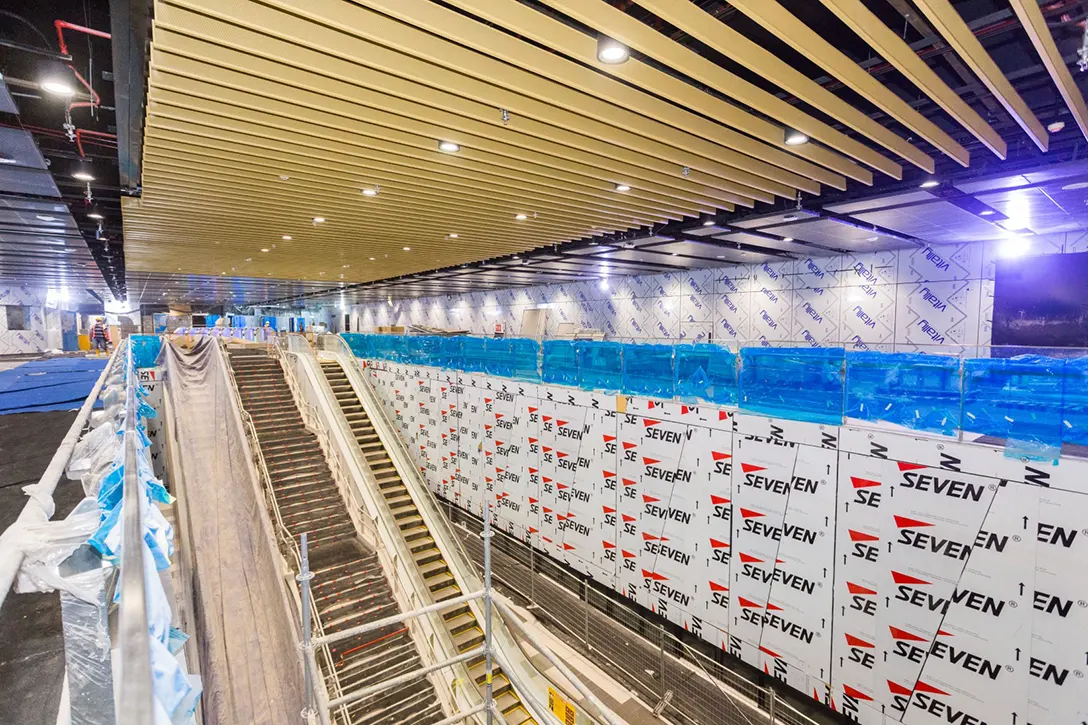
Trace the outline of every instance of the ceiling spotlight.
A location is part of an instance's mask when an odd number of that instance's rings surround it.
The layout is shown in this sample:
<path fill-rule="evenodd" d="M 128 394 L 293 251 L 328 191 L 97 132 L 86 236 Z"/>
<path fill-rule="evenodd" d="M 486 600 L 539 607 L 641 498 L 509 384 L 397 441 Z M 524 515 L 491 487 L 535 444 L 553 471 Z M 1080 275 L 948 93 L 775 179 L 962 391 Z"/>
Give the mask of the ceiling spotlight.
<path fill-rule="evenodd" d="M 75 90 L 67 81 L 56 78 L 50 78 L 40 82 L 40 87 L 44 90 L 52 94 L 60 96 L 69 97 L 75 95 Z"/>
<path fill-rule="evenodd" d="M 714 226 L 715 222 L 712 220 L 708 220 L 704 222 L 703 221 L 703 226 L 706 227 Z"/>
<path fill-rule="evenodd" d="M 98 220 L 102 220 L 104 217 L 100 212 L 96 210 L 93 210 L 87 213 L 87 218 Z"/>
<path fill-rule="evenodd" d="M 409 246 L 406 246 L 402 247 L 403 251 L 411 251 L 411 249 Z"/>
<path fill-rule="evenodd" d="M 518 220 L 527 220 L 528 216 L 523 213 L 519 213 L 515 215 L 515 219 Z"/>
<path fill-rule="evenodd" d="M 314 217 L 312 220 L 315 225 L 323 223 L 327 220 L 323 217 Z"/>
<path fill-rule="evenodd" d="M 879 236 L 871 236 L 865 239 L 865 241 L 870 242 L 875 242 L 879 240 Z"/>
<path fill-rule="evenodd" d="M 793 242 L 795 238 L 789 237 L 785 237 L 781 240 L 786 243 Z"/>
<path fill-rule="evenodd" d="M 344 269 L 350 268 L 350 264 L 345 264 L 341 266 L 343 267 L 341 268 L 346 268 Z"/>
<path fill-rule="evenodd" d="M 598 61 L 607 64 L 618 64 L 626 62 L 630 58 L 629 50 L 625 45 L 603 34 L 598 34 L 597 41 L 597 48 L 596 52 Z"/>
<path fill-rule="evenodd" d="M 925 189 L 935 188 L 940 185 L 940 182 L 934 179 L 929 179 L 920 184 L 920 188 Z"/>
<path fill-rule="evenodd" d="M 375 261 L 375 258 L 373 257 L 369 257 L 369 261 Z"/>
<path fill-rule="evenodd" d="M 990 216 L 996 213 L 995 212 L 995 211 L 991 209 L 986 209 L 979 212 L 980 216 Z"/>
<path fill-rule="evenodd" d="M 439 141 L 438 146 L 439 150 L 446 153 L 454 153 L 459 152 L 461 148 L 459 144 L 449 141 Z"/>
<path fill-rule="evenodd" d="M 88 181 L 86 182 L 94 181 L 95 177 L 91 174 L 87 172 L 83 171 L 79 171 L 72 174 L 73 178 L 83 181 Z"/>
<path fill-rule="evenodd" d="M 1005 240 L 997 247 L 997 256 L 1007 259 L 1011 259 L 1021 257 L 1027 254 L 1030 250 L 1031 242 L 1023 237 L 1017 236 Z"/>
<path fill-rule="evenodd" d="M 59 220 L 55 217 L 46 215 L 36 215 L 36 218 L 44 222 L 53 222 Z"/>
<path fill-rule="evenodd" d="M 626 184 L 616 184 L 614 189 L 618 192 L 625 192 L 630 190 L 632 188 Z"/>
<path fill-rule="evenodd" d="M 264 253 L 267 253 L 271 250 L 268 248 L 261 248 L 260 251 Z"/>
<path fill-rule="evenodd" d="M 519 255 L 515 254 L 510 257 L 514 260 L 516 260 L 520 258 Z"/>
<path fill-rule="evenodd" d="M 801 132 L 793 130 L 791 130 L 786 133 L 785 140 L 785 145 L 796 146 L 803 145 L 809 141 L 809 137 Z"/>
<path fill-rule="evenodd" d="M 19 163 L 17 159 L 0 154 L 0 164 L 9 165 L 13 165 Z"/>
<path fill-rule="evenodd" d="M 1047 130 L 1051 133 L 1057 133 L 1061 131 L 1065 128 L 1065 121 L 1055 121 L 1047 125 Z"/>
<path fill-rule="evenodd" d="M 290 179 L 291 178 L 287 175 L 279 175 L 279 179 L 285 181 Z"/>
<path fill-rule="evenodd" d="M 367 188 L 362 190 L 362 194 L 365 196 L 372 197 L 377 196 L 379 192 L 377 188 Z"/>
<path fill-rule="evenodd" d="M 452 233 L 448 235 L 448 238 L 452 239 L 456 239 L 460 237 L 459 236 L 457 233 Z"/>

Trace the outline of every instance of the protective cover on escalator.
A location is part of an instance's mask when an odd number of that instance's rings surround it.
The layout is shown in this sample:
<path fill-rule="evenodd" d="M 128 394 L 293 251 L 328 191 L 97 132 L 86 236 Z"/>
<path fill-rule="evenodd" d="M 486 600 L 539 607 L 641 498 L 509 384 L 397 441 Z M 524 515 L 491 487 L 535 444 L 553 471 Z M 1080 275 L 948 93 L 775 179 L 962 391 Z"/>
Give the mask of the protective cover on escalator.
<path fill-rule="evenodd" d="M 226 371 L 224 355 L 215 341 L 201 340 L 189 351 L 165 344 L 158 360 L 165 373 L 165 392 L 169 401 L 169 445 L 175 449 L 183 470 L 174 472 L 175 492 L 182 500 L 178 524 L 187 531 L 194 564 L 192 591 L 197 616 L 201 674 L 204 681 L 203 713 L 205 725 L 275 725 L 297 721 L 305 703 L 296 628 L 285 599 L 280 577 L 280 563 L 254 469 L 247 456 L 248 447 Z"/>

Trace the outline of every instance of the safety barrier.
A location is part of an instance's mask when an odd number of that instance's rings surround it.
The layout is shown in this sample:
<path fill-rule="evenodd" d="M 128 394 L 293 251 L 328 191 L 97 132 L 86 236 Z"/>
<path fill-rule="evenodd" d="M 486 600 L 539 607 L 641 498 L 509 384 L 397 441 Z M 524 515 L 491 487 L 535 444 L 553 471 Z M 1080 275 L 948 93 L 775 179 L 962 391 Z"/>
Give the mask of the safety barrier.
<path fill-rule="evenodd" d="M 403 364 L 434 366 L 469 373 L 480 373 L 612 393 L 712 403 L 777 417 L 839 426 L 848 420 L 891 423 L 910 429 L 948 435 L 972 434 L 1004 439 L 1009 453 L 1036 458 L 1054 458 L 1064 443 L 1088 445 L 1088 357 L 1065 358 L 1020 354 L 1009 357 L 973 357 L 941 354 L 849 351 L 843 348 L 745 347 L 738 354 L 712 343 L 653 344 L 513 338 L 406 336 L 345 333 L 341 335 L 357 358 L 386 360 Z"/>

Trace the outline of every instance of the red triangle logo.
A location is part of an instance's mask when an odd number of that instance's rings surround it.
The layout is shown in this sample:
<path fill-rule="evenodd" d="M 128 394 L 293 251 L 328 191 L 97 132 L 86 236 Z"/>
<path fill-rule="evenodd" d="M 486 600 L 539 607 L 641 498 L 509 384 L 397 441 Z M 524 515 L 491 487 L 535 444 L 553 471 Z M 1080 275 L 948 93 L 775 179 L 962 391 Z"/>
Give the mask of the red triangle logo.
<path fill-rule="evenodd" d="M 777 659 L 781 658 L 781 656 L 773 651 L 764 646 L 760 645 L 759 650 Z"/>
<path fill-rule="evenodd" d="M 564 490 L 570 488 L 570 486 L 566 484 L 561 483 L 557 483 L 557 486 L 558 490 Z"/>
<path fill-rule="evenodd" d="M 732 458 L 731 454 L 714 451 L 712 451 L 712 457 L 714 461 Z"/>
<path fill-rule="evenodd" d="M 608 507 L 609 506 L 602 506 L 603 510 L 603 513 L 607 514 L 612 513 L 616 513 L 616 509 Z"/>
<path fill-rule="evenodd" d="M 847 581 L 848 592 L 852 594 L 867 595 L 877 595 L 876 591 Z"/>
<path fill-rule="evenodd" d="M 901 472 L 928 468 L 928 466 L 923 464 L 919 464 L 904 462 L 897 462 L 898 468 Z"/>
<path fill-rule="evenodd" d="M 726 505 L 730 503 L 730 499 L 712 494 L 711 499 L 713 505 Z"/>
<path fill-rule="evenodd" d="M 749 473 L 759 471 L 766 470 L 766 468 L 761 466 L 757 466 L 753 464 L 741 463 L 741 468 L 744 473 Z"/>
<path fill-rule="evenodd" d="M 622 520 L 625 523 L 633 522 L 637 520 L 635 517 L 625 514 L 621 514 Z"/>
<path fill-rule="evenodd" d="M 712 548 L 729 548 L 730 546 L 729 544 L 719 540 L 712 538 L 709 539 Z"/>
<path fill-rule="evenodd" d="M 558 458 L 563 458 L 568 456 L 569 454 L 565 452 L 556 450 L 556 454 Z"/>
<path fill-rule="evenodd" d="M 686 414 L 690 413 L 693 409 L 686 405 L 682 405 L 681 408 L 681 414 Z"/>
<path fill-rule="evenodd" d="M 709 581 L 709 586 L 711 591 L 729 591 L 728 587 L 719 584 L 713 581 Z"/>
<path fill-rule="evenodd" d="M 873 487 L 880 486 L 881 482 L 852 476 L 851 479 L 852 484 L 855 489 Z"/>
<path fill-rule="evenodd" d="M 784 611 L 782 607 L 779 606 L 772 603 L 768 602 L 767 607 L 766 607 L 768 611 Z"/>
<path fill-rule="evenodd" d="M 604 436 L 603 434 L 603 440 L 605 443 L 615 441 L 617 436 L 613 436 L 605 434 Z"/>
<path fill-rule="evenodd" d="M 529 503 L 531 504 L 535 504 L 538 503 L 538 499 L 530 497 L 529 499 Z"/>
<path fill-rule="evenodd" d="M 854 530 L 849 530 L 849 534 L 851 541 L 879 541 L 879 537 L 877 536 Z"/>
<path fill-rule="evenodd" d="M 643 532 L 642 537 L 644 541 L 651 540 L 657 540 L 660 538 L 659 537 Z"/>
<path fill-rule="evenodd" d="M 910 689 L 892 681 L 888 680 L 887 682 L 889 689 L 892 694 L 909 696 L 913 693 Z"/>
<path fill-rule="evenodd" d="M 616 473 L 608 471 L 602 471 L 604 479 L 605 478 L 611 478 L 616 477 Z"/>
<path fill-rule="evenodd" d="M 743 563 L 763 563 L 763 560 L 741 552 L 739 554 L 740 561 Z"/>
<path fill-rule="evenodd" d="M 538 469 L 530 467 L 529 466 L 528 470 L 530 474 L 534 474 L 538 473 Z"/>
<path fill-rule="evenodd" d="M 719 421 L 723 421 L 728 419 L 728 412 L 719 410 Z"/>
<path fill-rule="evenodd" d="M 893 517 L 898 528 L 904 528 L 927 527 L 934 525 L 917 519 L 896 515 Z"/>
<path fill-rule="evenodd" d="M 558 426 L 562 427 L 568 424 L 568 421 L 558 420 L 556 422 Z"/>
<path fill-rule="evenodd" d="M 845 637 L 848 645 L 853 647 L 874 648 L 875 645 L 852 635 L 848 633 L 845 633 Z"/>
<path fill-rule="evenodd" d="M 543 475 L 542 480 L 544 483 L 548 483 L 552 482 L 553 479 L 550 478 L 546 476 L 544 476 Z"/>
<path fill-rule="evenodd" d="M 654 401 L 650 400 L 651 401 L 647 401 L 648 410 L 649 409 L 653 409 L 656 405 Z"/>
<path fill-rule="evenodd" d="M 624 558 L 635 558 L 636 554 L 629 552 L 625 550 L 621 550 L 622 556 Z"/>
<path fill-rule="evenodd" d="M 643 421 L 645 427 L 649 427 L 660 424 L 660 421 L 644 418 Z"/>
<path fill-rule="evenodd" d="M 897 584 L 905 584 L 928 585 L 932 583 L 909 575 L 894 571 L 892 571 L 893 581 Z"/>
<path fill-rule="evenodd" d="M 632 448 L 637 447 L 637 443 L 623 442 L 622 441 L 622 445 L 625 450 L 628 450 Z"/>
<path fill-rule="evenodd" d="M 504 417 L 504 414 L 500 413 L 495 413 L 495 418 L 498 419 Z"/>
<path fill-rule="evenodd" d="M 915 691 L 944 696 L 948 696 L 948 693 L 924 682 L 920 680 L 915 684 Z"/>
<path fill-rule="evenodd" d="M 660 460 L 644 456 L 643 458 L 644 464 L 648 466 L 656 464 L 660 462 Z"/>
<path fill-rule="evenodd" d="M 552 420 L 552 416 L 542 416 L 542 420 L 546 422 L 550 421 Z"/>
<path fill-rule="evenodd" d="M 854 688 L 844 684 L 843 689 L 844 694 L 850 697 L 861 700 L 872 701 L 871 697 Z"/>
<path fill-rule="evenodd" d="M 528 411 L 530 414 L 538 411 L 537 407 L 528 406 Z"/>
<path fill-rule="evenodd" d="M 529 534 L 538 533 L 539 530 L 533 527 L 529 527 Z"/>
<path fill-rule="evenodd" d="M 563 544 L 563 549 L 566 550 L 573 550 L 575 547 L 573 545 L 566 543 Z"/>
<path fill-rule="evenodd" d="M 748 599 L 742 597 L 738 597 L 738 602 L 741 607 L 750 608 L 758 608 L 762 609 L 764 607 L 758 603 Z"/>
<path fill-rule="evenodd" d="M 923 642 L 927 641 L 926 639 L 904 630 L 893 626 L 888 626 L 893 639 L 910 641 Z"/>
<path fill-rule="evenodd" d="M 642 496 L 644 503 L 651 503 L 660 501 L 660 499 L 651 496 L 645 495 Z"/>
<path fill-rule="evenodd" d="M 754 510 L 748 509 L 741 507 L 740 511 L 743 518 L 763 517 L 765 514 Z"/>
<path fill-rule="evenodd" d="M 616 548 L 616 544 L 606 541 L 602 541 L 602 544 L 604 548 L 608 549 L 612 549 Z"/>
<path fill-rule="evenodd" d="M 637 485 L 637 481 L 631 479 L 623 478 L 622 482 L 624 486 L 632 486 Z"/>
<path fill-rule="evenodd" d="M 539 441 L 538 440 L 537 438 L 529 437 L 527 441 L 531 444 L 535 444 Z"/>
<path fill-rule="evenodd" d="M 552 513 L 552 509 L 551 509 L 547 507 L 543 507 L 543 513 Z"/>
<path fill-rule="evenodd" d="M 485 405 L 486 404 L 488 404 L 492 402 L 492 399 L 490 398 L 484 398 Z"/>
<path fill-rule="evenodd" d="M 937 636 L 946 636 L 950 637 L 954 636 L 954 635 L 950 633 L 943 630 L 939 630 L 937 634 Z"/>

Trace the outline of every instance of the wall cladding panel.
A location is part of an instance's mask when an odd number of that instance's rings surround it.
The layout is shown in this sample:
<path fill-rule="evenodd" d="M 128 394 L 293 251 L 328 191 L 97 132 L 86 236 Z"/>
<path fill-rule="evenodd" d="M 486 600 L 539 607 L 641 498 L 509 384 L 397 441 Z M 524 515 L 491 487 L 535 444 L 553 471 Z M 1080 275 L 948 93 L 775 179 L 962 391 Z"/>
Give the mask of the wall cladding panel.
<path fill-rule="evenodd" d="M 1064 458 L 1055 467 L 1007 457 L 1003 450 L 939 437 L 775 419 L 712 406 L 608 395 L 559 386 L 526 384 L 500 378 L 379 362 L 365 369 L 433 491 L 477 515 L 492 506 L 496 526 L 858 722 L 868 725 L 991 722 L 1079 722 L 1088 710 L 1083 680 L 1088 639 L 1088 581 L 1078 575 L 1088 554 L 1088 461 Z"/>

